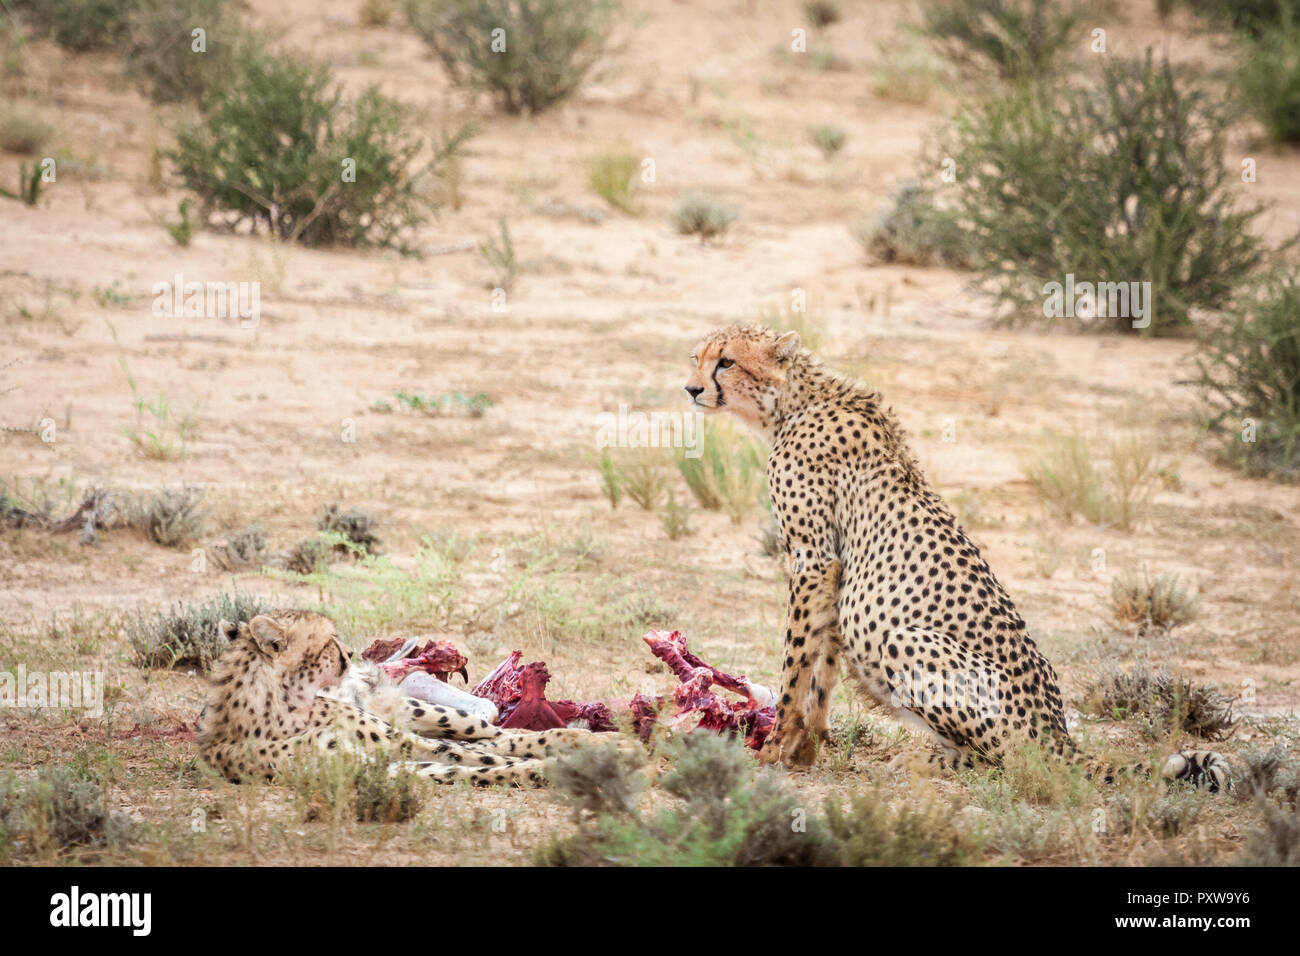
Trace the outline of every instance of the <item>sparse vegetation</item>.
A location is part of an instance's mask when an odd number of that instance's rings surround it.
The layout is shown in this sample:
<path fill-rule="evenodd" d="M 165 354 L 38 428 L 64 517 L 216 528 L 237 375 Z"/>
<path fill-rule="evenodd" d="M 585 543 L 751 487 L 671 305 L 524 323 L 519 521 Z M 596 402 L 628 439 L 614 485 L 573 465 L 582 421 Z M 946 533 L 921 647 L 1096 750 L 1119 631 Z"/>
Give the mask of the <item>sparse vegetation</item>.
<path fill-rule="evenodd" d="M 847 132 L 842 128 L 833 124 L 822 124 L 810 128 L 808 132 L 810 139 L 823 155 L 828 160 L 838 153 L 846 143 L 848 138 Z"/>
<path fill-rule="evenodd" d="M 30 156 L 37 155 L 47 146 L 53 135 L 53 130 L 48 124 L 31 114 L 9 110 L 0 115 L 0 150 L 16 154 Z"/>
<path fill-rule="evenodd" d="M 1273 141 L 1291 144 L 1300 144 L 1300 4 L 1296 4 L 1293 10 L 1288 10 L 1282 22 L 1261 32 L 1257 39 L 1243 41 L 1238 78 L 1242 102 L 1263 123 Z"/>
<path fill-rule="evenodd" d="M 188 100 L 201 103 L 216 84 L 226 80 L 231 71 L 242 33 L 235 5 L 228 0 L 131 0 L 121 5 L 128 8 L 127 23 L 121 50 L 128 71 L 155 102 L 166 103 Z"/>
<path fill-rule="evenodd" d="M 734 523 L 740 523 L 766 496 L 766 485 L 764 472 L 766 457 L 755 439 L 725 424 L 710 423 L 704 427 L 699 457 L 688 456 L 683 449 L 677 450 L 677 466 L 698 504 L 706 510 L 724 510 Z"/>
<path fill-rule="evenodd" d="M 540 113 L 570 97 L 606 51 L 622 7 L 616 0 L 406 0 L 405 11 L 411 26 L 439 59 L 452 82 L 465 88 L 487 90 L 495 96 L 501 108 L 508 113 Z"/>
<path fill-rule="evenodd" d="M 66 767 L 40 768 L 36 779 L 23 783 L 10 773 L 0 778 L 0 860 L 7 862 L 11 853 L 21 859 L 66 863 L 70 859 L 87 859 L 86 852 L 100 850 L 125 846 L 133 835 L 129 819 L 105 807 L 105 790 L 94 781 L 79 777 Z"/>
<path fill-rule="evenodd" d="M 499 220 L 499 239 L 489 236 L 480 241 L 478 248 L 480 255 L 493 271 L 492 286 L 508 292 L 513 291 L 520 267 L 506 217 L 502 216 Z"/>
<path fill-rule="evenodd" d="M 823 28 L 833 25 L 840 21 L 842 15 L 839 4 L 836 0 L 807 0 L 804 4 L 804 11 L 809 23 L 814 27 Z"/>
<path fill-rule="evenodd" d="M 660 518 L 666 533 L 670 540 L 677 540 L 691 533 L 690 522 L 690 510 L 689 505 L 678 500 L 674 489 L 670 487 L 667 492 L 667 499 L 660 513 Z"/>
<path fill-rule="evenodd" d="M 736 210 L 701 197 L 691 197 L 681 201 L 673 215 L 672 224 L 676 232 L 682 235 L 697 235 L 703 243 L 725 235 L 738 216 Z"/>
<path fill-rule="evenodd" d="M 372 554 L 377 553 L 381 541 L 375 531 L 379 522 L 372 516 L 353 507 L 345 511 L 337 504 L 331 504 L 325 508 L 317 520 L 316 526 L 318 531 L 336 533 L 346 541 L 338 546 L 336 550 L 358 550 L 363 553 Z"/>
<path fill-rule="evenodd" d="M 1090 523 L 1131 531 L 1143 519 L 1158 482 L 1157 456 L 1153 441 L 1147 436 L 1131 435 L 1114 438 L 1108 443 L 1105 461 L 1099 464 L 1092 442 L 1079 432 L 1063 433 L 1050 430 L 1044 435 L 1045 450 L 1024 468 L 1024 472 L 1047 506 L 1065 520 L 1080 516 Z"/>

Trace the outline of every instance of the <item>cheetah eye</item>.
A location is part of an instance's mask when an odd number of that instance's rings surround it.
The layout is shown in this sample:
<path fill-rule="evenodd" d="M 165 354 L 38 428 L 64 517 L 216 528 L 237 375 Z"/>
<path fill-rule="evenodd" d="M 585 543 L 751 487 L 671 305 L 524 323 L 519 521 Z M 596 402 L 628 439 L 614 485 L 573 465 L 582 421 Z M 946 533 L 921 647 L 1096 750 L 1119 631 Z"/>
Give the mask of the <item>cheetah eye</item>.
<path fill-rule="evenodd" d="M 731 368 L 735 364 L 733 360 L 726 358 L 721 358 L 718 363 L 718 368 L 723 370 Z"/>

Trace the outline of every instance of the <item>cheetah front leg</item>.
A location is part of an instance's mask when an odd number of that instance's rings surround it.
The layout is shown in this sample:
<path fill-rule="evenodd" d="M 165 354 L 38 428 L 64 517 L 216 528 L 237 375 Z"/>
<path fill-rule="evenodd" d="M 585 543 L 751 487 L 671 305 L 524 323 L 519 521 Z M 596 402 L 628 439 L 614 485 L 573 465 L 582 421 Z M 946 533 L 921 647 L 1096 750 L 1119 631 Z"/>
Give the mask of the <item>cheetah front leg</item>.
<path fill-rule="evenodd" d="M 797 558 L 792 561 L 781 684 L 775 725 L 759 755 L 762 763 L 782 762 L 788 766 L 809 765 L 815 759 L 817 745 L 826 729 L 830 696 L 838 676 L 841 641 L 838 618 L 841 563 L 837 558 Z"/>

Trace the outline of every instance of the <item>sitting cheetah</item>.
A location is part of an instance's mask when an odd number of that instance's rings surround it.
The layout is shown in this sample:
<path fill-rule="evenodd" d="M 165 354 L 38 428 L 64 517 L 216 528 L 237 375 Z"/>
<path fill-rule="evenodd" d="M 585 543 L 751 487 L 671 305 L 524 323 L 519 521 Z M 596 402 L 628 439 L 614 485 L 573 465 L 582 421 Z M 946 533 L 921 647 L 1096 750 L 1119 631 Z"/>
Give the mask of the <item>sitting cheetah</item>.
<path fill-rule="evenodd" d="M 829 699 L 843 656 L 861 687 L 908 724 L 932 732 L 942 749 L 932 760 L 944 766 L 969 766 L 973 755 L 995 762 L 1017 743 L 1038 739 L 1061 758 L 1079 759 L 1067 729 L 1056 673 L 1032 641 L 1013 603 L 941 498 L 929 487 L 902 438 L 901 430 L 878 394 L 826 368 L 801 347 L 797 333 L 736 326 L 712 333 L 697 346 L 686 391 L 701 410 L 726 410 L 760 431 L 772 446 L 766 477 L 790 566 L 787 623 L 777 720 L 759 758 L 792 766 L 811 763 L 824 730 Z M 1211 751 L 1181 751 L 1168 759 L 1162 773 L 1218 789 L 1228 784 L 1228 763 Z"/>
<path fill-rule="evenodd" d="M 257 616 L 245 623 L 221 622 L 220 627 L 230 644 L 215 666 L 213 695 L 200 716 L 198 742 L 201 756 L 228 779 L 239 782 L 253 778 L 271 779 L 302 747 L 325 752 L 361 753 L 385 747 L 410 753 L 406 766 L 420 775 L 442 782 L 468 781 L 483 785 L 508 783 L 539 785 L 556 747 L 584 740 L 590 732 L 576 729 L 529 732 L 506 731 L 464 711 L 433 705 L 397 694 L 379 695 L 392 724 L 366 711 L 377 682 L 378 668 L 349 668 L 349 653 L 342 645 L 329 618 L 310 611 L 285 611 Z"/>

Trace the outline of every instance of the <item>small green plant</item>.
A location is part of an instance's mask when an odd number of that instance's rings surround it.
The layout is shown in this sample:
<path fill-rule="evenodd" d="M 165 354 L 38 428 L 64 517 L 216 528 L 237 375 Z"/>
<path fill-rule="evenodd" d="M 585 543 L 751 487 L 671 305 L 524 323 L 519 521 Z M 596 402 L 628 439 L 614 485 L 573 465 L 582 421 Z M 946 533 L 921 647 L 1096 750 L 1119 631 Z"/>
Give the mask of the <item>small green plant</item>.
<path fill-rule="evenodd" d="M 192 203 L 191 198 L 183 198 L 178 205 L 179 221 L 167 224 L 167 231 L 175 243 L 182 248 L 188 247 L 192 240 L 194 232 L 194 224 L 191 219 L 190 214 Z"/>
<path fill-rule="evenodd" d="M 457 392 L 432 396 L 422 393 L 396 392 L 395 396 L 400 406 L 434 417 L 442 417 L 460 414 L 472 418 L 480 418 L 495 404 L 487 393 L 480 392 L 472 394 Z M 381 407 L 381 402 L 375 402 L 376 411 L 391 410 L 391 406 Z"/>
<path fill-rule="evenodd" d="M 697 235 L 703 243 L 725 235 L 738 216 L 734 208 L 722 205 L 701 197 L 689 197 L 680 202 L 672 217 L 672 225 L 676 232 L 682 235 Z"/>
<path fill-rule="evenodd" d="M 920 29 L 929 36 L 957 63 L 980 68 L 991 67 L 1005 80 L 1020 80 L 1038 77 L 1057 69 L 1071 44 L 1086 8 L 1075 0 L 926 0 L 922 7 Z"/>
<path fill-rule="evenodd" d="M 22 113 L 15 111 L 6 111 L 0 118 L 0 150 L 16 154 L 30 156 L 39 154 L 49 142 L 53 135 L 53 130 L 49 125 L 30 113 Z"/>
<path fill-rule="evenodd" d="M 478 248 L 481 256 L 494 272 L 493 287 L 509 292 L 513 290 L 520 268 L 506 218 L 502 216 L 499 221 L 499 229 L 500 239 L 488 237 L 480 241 Z"/>
<path fill-rule="evenodd" d="M 206 518 L 203 509 L 204 492 L 199 488 L 184 487 L 180 489 L 167 489 L 143 496 L 131 502 L 127 510 L 127 524 L 146 534 L 151 540 L 165 547 L 181 547 L 199 539 Z"/>
<path fill-rule="evenodd" d="M 1224 317 L 1206 325 L 1195 361 L 1199 375 L 1195 381 L 1206 407 L 1209 427 L 1224 439 L 1221 457 L 1253 474 L 1272 475 L 1289 480 L 1300 478 L 1300 320 L 1300 269 L 1266 277 Z"/>
<path fill-rule="evenodd" d="M 1063 433 L 1050 430 L 1045 435 L 1046 450 L 1024 467 L 1024 472 L 1046 504 L 1067 521 L 1077 515 L 1094 524 L 1114 526 L 1130 532 L 1143 518 L 1158 482 L 1159 470 L 1153 441 L 1148 436 L 1123 436 L 1109 442 L 1104 465 L 1099 465 L 1092 443 L 1079 432 Z"/>
<path fill-rule="evenodd" d="M 933 190 L 919 183 L 905 182 L 896 191 L 890 204 L 880 213 L 855 225 L 851 231 L 870 262 L 925 266 L 935 265 L 960 269 L 970 268 L 973 258 L 972 236 L 961 226 L 954 212 L 939 207 Z"/>
<path fill-rule="evenodd" d="M 878 55 L 873 69 L 872 92 L 880 98 L 915 105 L 923 105 L 929 102 L 935 90 L 942 86 L 946 75 L 945 67 L 926 46 L 913 37 L 905 36 L 877 43 Z"/>
<path fill-rule="evenodd" d="M 665 493 L 667 478 L 660 458 L 654 449 L 630 449 L 618 461 L 620 484 L 623 494 L 645 511 L 654 511 Z"/>
<path fill-rule="evenodd" d="M 705 427 L 699 457 L 688 457 L 683 449 L 676 450 L 678 468 L 698 504 L 706 510 L 724 510 L 737 525 L 765 498 L 765 457 L 755 439 L 724 423 L 710 423 Z"/>
<path fill-rule="evenodd" d="M 587 160 L 587 180 L 589 189 L 613 207 L 633 216 L 641 215 L 642 210 L 637 198 L 640 182 L 641 158 L 629 151 L 609 150 Z"/>
<path fill-rule="evenodd" d="M 678 500 L 674 489 L 668 488 L 667 499 L 660 514 L 660 518 L 666 533 L 670 540 L 677 540 L 691 533 L 690 522 L 690 507 L 685 503 Z"/>
<path fill-rule="evenodd" d="M 137 395 L 132 399 L 135 415 L 135 425 L 126 430 L 126 435 L 145 457 L 158 460 L 172 460 L 184 456 L 186 444 L 193 438 L 197 431 L 197 403 L 192 410 L 175 414 L 165 393 L 160 393 L 153 401 Z"/>
<path fill-rule="evenodd" d="M 110 307 L 121 308 L 130 304 L 130 295 L 123 291 L 120 280 L 115 280 L 110 286 L 95 286 L 92 291 L 93 299 L 102 307 Z"/>
<path fill-rule="evenodd" d="M 1111 597 L 1112 608 L 1116 619 L 1123 623 L 1136 625 L 1139 632 L 1165 631 L 1191 620 L 1196 610 L 1196 599 L 1185 590 L 1179 577 L 1174 574 L 1151 575 L 1149 570 L 1144 568 L 1141 572 L 1115 576 L 1112 580 Z"/>
<path fill-rule="evenodd" d="M 39 202 L 43 180 L 43 171 L 40 164 L 34 163 L 29 164 L 24 162 L 19 165 L 19 183 L 17 193 L 0 187 L 0 194 L 8 198 L 21 201 L 27 205 L 34 206 Z"/>
<path fill-rule="evenodd" d="M 838 153 L 847 142 L 848 134 L 843 128 L 832 124 L 822 124 L 810 128 L 808 132 L 809 138 L 828 160 Z"/>
<path fill-rule="evenodd" d="M 235 623 L 247 622 L 257 615 L 270 612 L 274 608 L 257 596 L 236 592 L 232 594 L 222 593 L 198 605 L 176 603 L 171 609 L 150 614 L 140 611 L 126 621 L 126 635 L 140 666 L 150 668 L 195 667 L 207 673 L 226 647 L 226 639 L 217 626 L 223 620 Z"/>
<path fill-rule="evenodd" d="M 494 94 L 501 108 L 509 113 L 540 113 L 570 97 L 605 52 L 622 7 L 616 0 L 406 0 L 405 11 L 411 26 L 436 55 L 454 84 L 471 89 L 484 89 Z"/>
<path fill-rule="evenodd" d="M 135 5 L 134 0 L 10 0 L 11 7 L 25 12 L 27 20 L 39 35 L 47 36 L 66 49 L 77 52 L 117 48 L 127 35 L 129 17 Z"/>
<path fill-rule="evenodd" d="M 601 491 L 605 498 L 610 502 L 611 508 L 617 508 L 622 498 L 621 476 L 617 465 L 609 448 L 602 449 L 597 461 Z"/>

